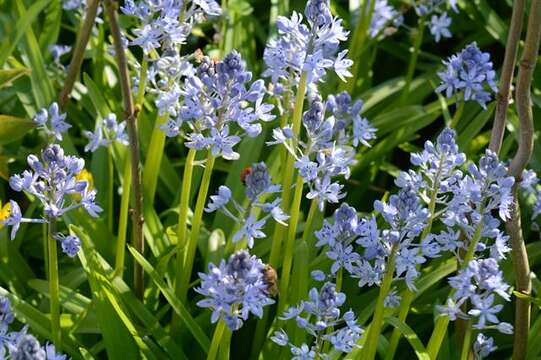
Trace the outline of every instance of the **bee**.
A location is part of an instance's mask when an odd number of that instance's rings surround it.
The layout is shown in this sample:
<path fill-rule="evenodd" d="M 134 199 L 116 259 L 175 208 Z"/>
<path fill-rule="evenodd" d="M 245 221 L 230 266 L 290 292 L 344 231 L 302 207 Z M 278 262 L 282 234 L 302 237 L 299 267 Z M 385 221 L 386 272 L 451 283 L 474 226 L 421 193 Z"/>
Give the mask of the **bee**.
<path fill-rule="evenodd" d="M 263 272 L 264 280 L 267 285 L 267 289 L 266 291 L 268 295 L 272 297 L 276 297 L 277 296 L 279 292 L 278 285 L 278 278 L 276 270 L 270 265 L 266 264 Z"/>
<path fill-rule="evenodd" d="M 246 178 L 252 172 L 252 168 L 249 166 L 240 171 L 240 179 L 241 181 L 245 186 Z"/>

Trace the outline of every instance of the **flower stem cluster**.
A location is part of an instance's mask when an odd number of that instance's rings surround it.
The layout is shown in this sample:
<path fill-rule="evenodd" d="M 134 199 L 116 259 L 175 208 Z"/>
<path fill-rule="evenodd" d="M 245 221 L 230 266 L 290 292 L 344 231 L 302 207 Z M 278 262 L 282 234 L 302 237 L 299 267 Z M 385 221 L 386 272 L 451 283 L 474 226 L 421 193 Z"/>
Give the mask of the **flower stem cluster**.
<path fill-rule="evenodd" d="M 89 143 L 85 147 L 85 151 L 95 152 L 100 146 L 107 147 L 114 142 L 127 146 L 129 143 L 129 139 L 126 130 L 126 122 L 124 121 L 118 123 L 116 115 L 113 112 L 105 117 L 98 125 L 94 132 L 84 131 L 84 135 L 89 139 Z"/>

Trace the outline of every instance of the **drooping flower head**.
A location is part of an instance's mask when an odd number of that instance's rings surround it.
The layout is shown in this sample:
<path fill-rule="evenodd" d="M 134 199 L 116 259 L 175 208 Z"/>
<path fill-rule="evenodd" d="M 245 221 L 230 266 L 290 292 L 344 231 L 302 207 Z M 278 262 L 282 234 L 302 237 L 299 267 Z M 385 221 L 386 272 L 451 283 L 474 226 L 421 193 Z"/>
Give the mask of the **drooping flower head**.
<path fill-rule="evenodd" d="M 226 263 L 223 259 L 218 267 L 210 263 L 208 273 L 200 273 L 201 286 L 194 290 L 206 297 L 197 303 L 200 307 L 212 309 L 211 321 L 214 323 L 222 318 L 231 330 L 236 330 L 240 329 L 251 313 L 261 318 L 263 314 L 263 308 L 268 305 L 273 304 L 274 300 L 269 295 L 269 285 L 265 276 L 265 264 L 255 256 L 250 255 L 245 249 L 232 254 Z"/>

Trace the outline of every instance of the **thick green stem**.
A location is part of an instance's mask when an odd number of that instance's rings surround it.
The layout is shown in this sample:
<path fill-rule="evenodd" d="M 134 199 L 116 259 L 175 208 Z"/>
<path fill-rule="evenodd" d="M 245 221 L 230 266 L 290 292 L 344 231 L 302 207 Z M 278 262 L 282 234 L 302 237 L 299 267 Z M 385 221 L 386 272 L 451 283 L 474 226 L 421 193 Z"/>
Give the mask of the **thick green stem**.
<path fill-rule="evenodd" d="M 427 351 L 431 359 L 435 360 L 437 357 L 443 341 L 444 337 L 446 333 L 449 322 L 448 316 L 440 315 L 436 321 L 436 324 L 433 331 L 427 346 Z M 464 269 L 473 258 L 478 243 L 481 238 L 481 232 L 483 225 L 481 222 L 477 227 L 475 232 L 471 240 L 466 253 L 463 260 L 460 270 Z M 455 290 L 452 290 L 449 296 L 452 296 L 455 292 Z M 482 214 L 482 209 L 480 211 Z"/>
<path fill-rule="evenodd" d="M 223 335 L 226 328 L 226 324 L 223 320 L 219 320 L 214 331 L 213 337 L 211 341 L 211 345 L 208 352 L 207 356 L 207 360 L 215 360 L 217 357 L 218 350 L 220 346 Z"/>
<path fill-rule="evenodd" d="M 307 77 L 306 73 L 302 73 L 296 96 L 292 122 L 292 129 L 295 136 L 297 136 L 300 132 L 305 94 L 306 93 Z M 292 154 L 288 154 L 285 166 L 283 169 L 282 188 L 282 208 L 288 208 L 291 195 L 291 187 L 293 180 L 295 159 Z M 282 237 L 286 230 L 284 226 L 277 224 L 274 231 L 269 264 L 278 269 L 278 263 L 280 259 L 281 246 L 282 242 Z"/>
<path fill-rule="evenodd" d="M 131 180 L 131 163 L 127 160 L 124 165 L 122 187 L 123 191 L 122 192 L 120 212 L 117 244 L 115 264 L 115 275 L 122 278 L 124 269 L 125 261 L 126 244 L 129 213 L 131 186 L 130 188 Z"/>
<path fill-rule="evenodd" d="M 283 261 L 280 282 L 280 299 L 278 307 L 278 313 L 280 313 L 284 310 L 287 303 L 287 297 L 292 264 L 297 225 L 300 218 L 300 206 L 302 199 L 304 181 L 302 177 L 298 176 L 296 181 L 294 198 L 291 206 L 290 217 L 288 224 L 288 230 L 285 247 L 283 255 Z"/>
<path fill-rule="evenodd" d="M 308 241 L 311 235 L 313 235 L 312 229 L 315 216 L 317 212 L 318 207 L 318 203 L 317 199 L 313 199 L 311 202 L 310 208 L 305 222 L 302 240 L 308 243 Z"/>
<path fill-rule="evenodd" d="M 184 169 L 180 202 L 179 207 L 179 215 L 177 229 L 177 267 L 176 278 L 179 280 L 184 272 L 184 266 L 185 252 L 187 244 L 187 216 L 189 208 L 189 202 L 190 198 L 194 164 L 195 156 L 197 151 L 194 149 L 190 149 L 187 156 Z M 175 291 L 179 297 L 181 293 L 181 281 L 176 281 Z"/>
<path fill-rule="evenodd" d="M 180 286 L 178 294 L 179 299 L 183 302 L 185 302 L 191 277 L 196 250 L 202 223 L 202 218 L 206 201 L 215 159 L 210 150 L 209 149 L 203 176 L 200 186 L 196 204 L 192 220 L 192 224 L 191 231 L 184 258 L 184 270 L 182 274 L 179 274 L 180 278 Z"/>
<path fill-rule="evenodd" d="M 58 265 L 57 246 L 57 242 L 54 238 L 55 224 L 55 219 L 49 219 L 48 232 L 47 231 L 48 254 L 48 261 L 49 269 L 48 267 L 49 298 L 50 308 L 51 326 L 52 340 L 57 350 L 61 351 L 62 346 L 61 337 L 60 314 L 59 295 L 59 278 Z"/>
<path fill-rule="evenodd" d="M 398 243 L 396 243 L 392 246 L 390 255 L 387 263 L 387 267 L 380 289 L 379 295 L 377 300 L 373 318 L 371 322 L 370 329 L 367 335 L 367 339 L 363 350 L 359 359 L 366 359 L 370 360 L 375 358 L 378 340 L 380 335 L 383 323 L 384 311 L 385 307 L 384 302 L 391 288 L 393 278 L 395 269 L 395 262 L 398 250 Z"/>
<path fill-rule="evenodd" d="M 455 129 L 458 124 L 462 116 L 464 110 L 465 102 L 463 98 L 459 98 L 457 101 L 455 113 L 449 125 L 449 127 Z"/>
<path fill-rule="evenodd" d="M 415 35 L 412 52 L 410 58 L 406 75 L 405 84 L 401 95 L 400 102 L 401 105 L 404 105 L 408 97 L 410 90 L 411 85 L 415 72 L 416 67 L 425 29 L 425 20 L 422 16 L 419 20 L 419 27 Z"/>
<path fill-rule="evenodd" d="M 462 346 L 461 359 L 462 360 L 468 360 L 469 356 L 471 340 L 472 336 L 472 330 L 471 321 L 467 321 L 466 323 L 466 327 Z"/>

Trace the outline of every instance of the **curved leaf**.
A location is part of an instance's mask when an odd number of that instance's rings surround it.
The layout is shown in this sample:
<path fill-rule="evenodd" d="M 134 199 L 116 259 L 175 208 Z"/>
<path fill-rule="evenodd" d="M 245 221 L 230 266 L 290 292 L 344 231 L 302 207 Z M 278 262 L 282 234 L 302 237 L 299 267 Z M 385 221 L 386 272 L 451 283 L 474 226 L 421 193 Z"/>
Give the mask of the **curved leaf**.
<path fill-rule="evenodd" d="M 415 332 L 405 323 L 396 318 L 392 317 L 388 317 L 383 320 L 387 323 L 398 329 L 407 340 L 410 344 L 414 350 L 419 360 L 430 360 L 430 357 L 421 341 Z"/>
<path fill-rule="evenodd" d="M 0 144 L 6 144 L 17 140 L 23 136 L 29 131 L 35 127 L 35 124 L 30 120 L 22 118 L 6 115 L 0 115 Z"/>

